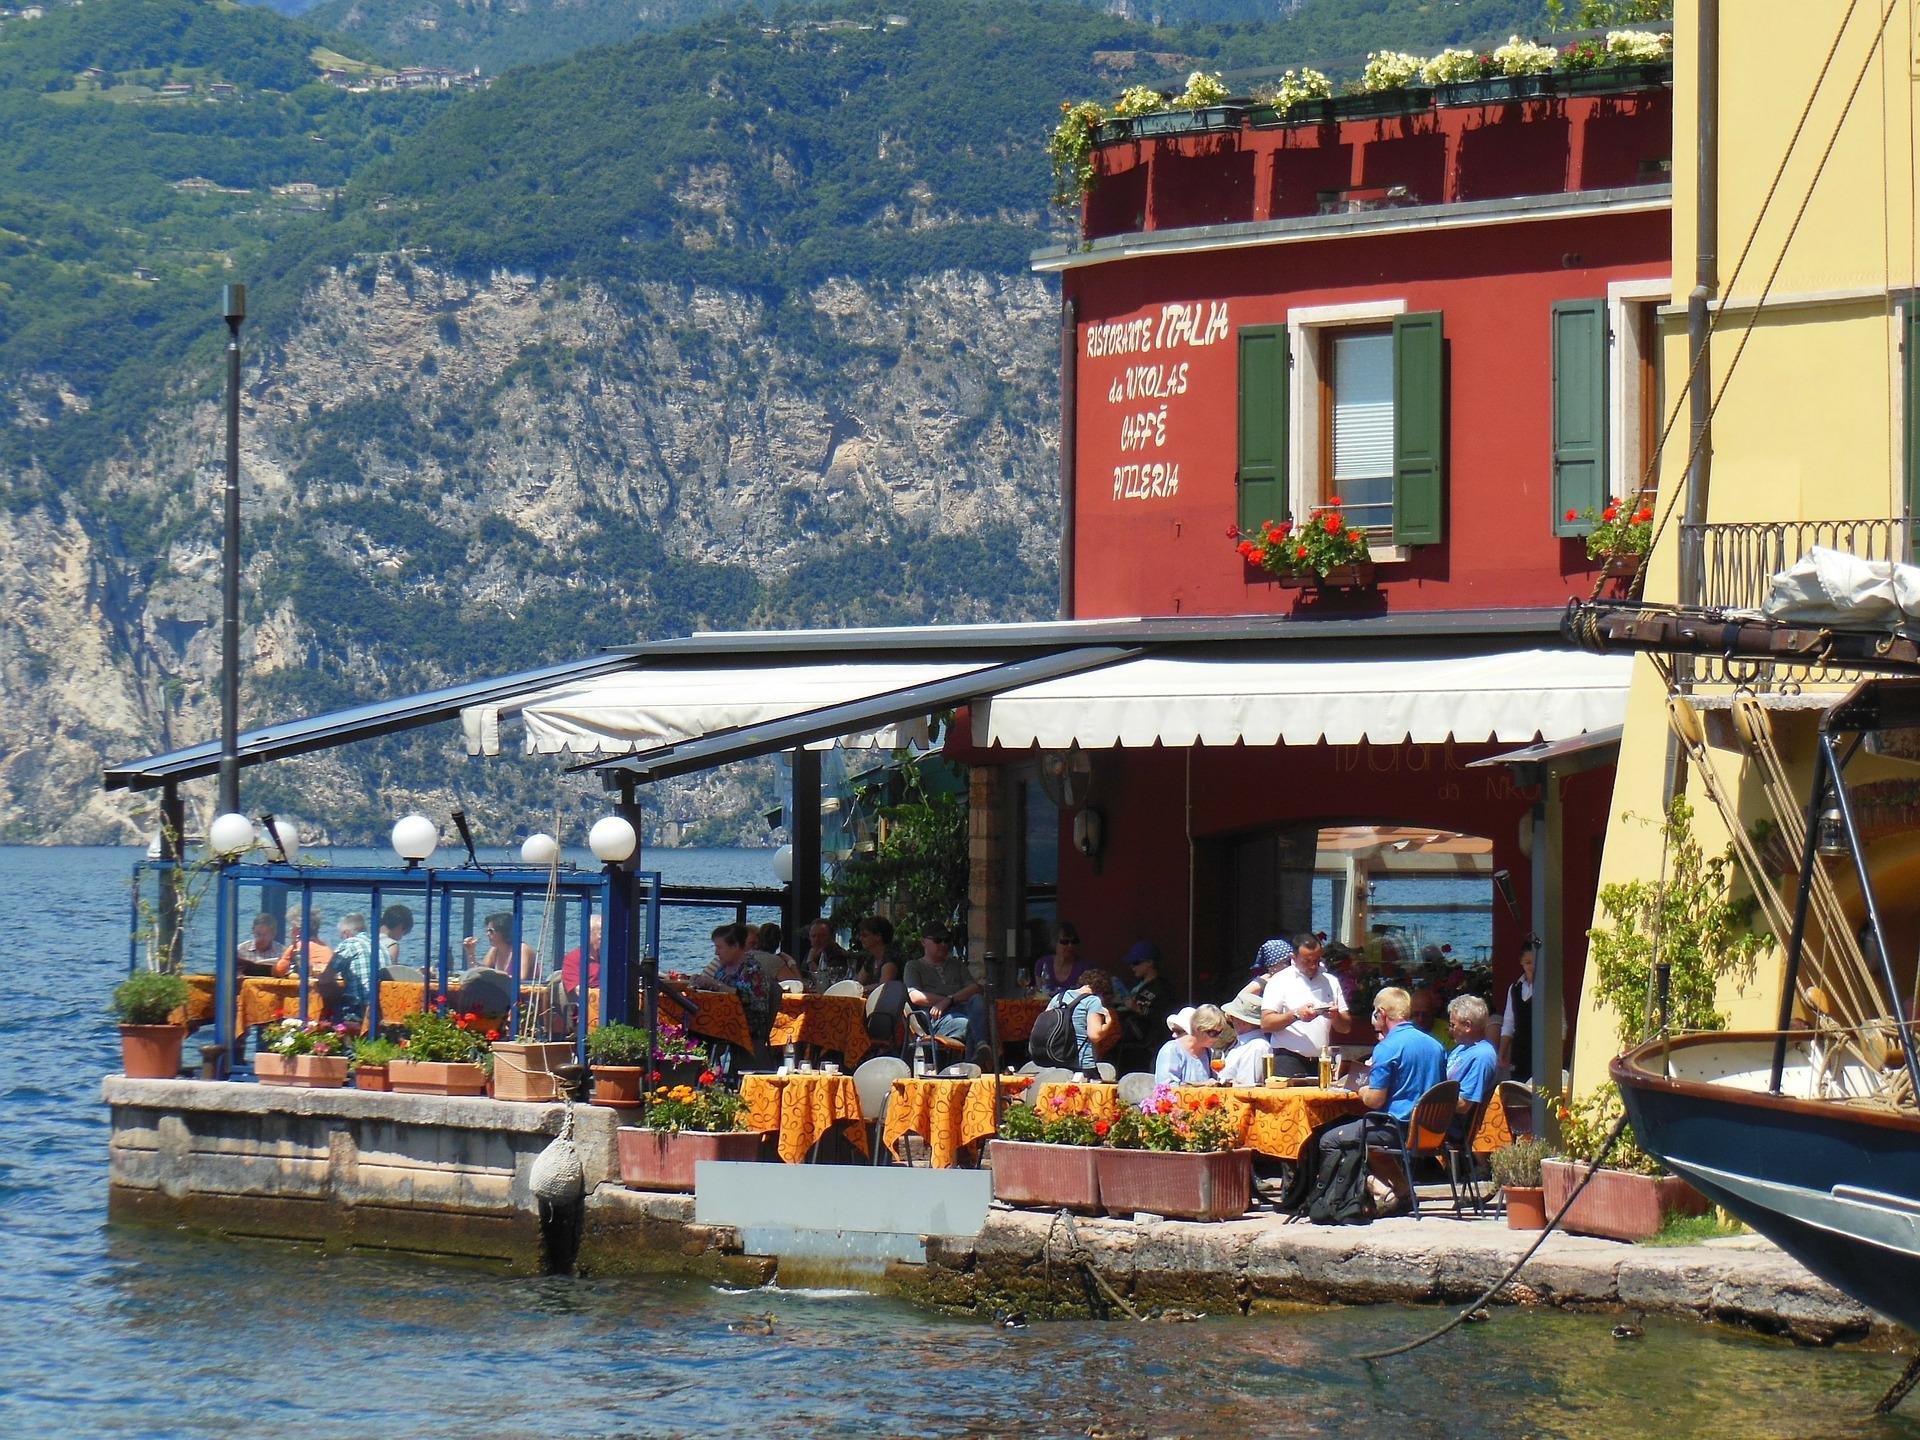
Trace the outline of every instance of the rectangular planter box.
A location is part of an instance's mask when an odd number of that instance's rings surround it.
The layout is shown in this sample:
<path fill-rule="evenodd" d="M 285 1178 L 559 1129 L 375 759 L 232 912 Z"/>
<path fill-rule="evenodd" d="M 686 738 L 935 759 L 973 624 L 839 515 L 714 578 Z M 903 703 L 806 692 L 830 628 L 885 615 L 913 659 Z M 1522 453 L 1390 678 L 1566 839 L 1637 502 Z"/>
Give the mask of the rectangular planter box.
<path fill-rule="evenodd" d="M 311 1055 L 285 1056 L 263 1051 L 256 1055 L 254 1061 L 255 1075 L 261 1084 L 302 1088 L 340 1088 L 346 1085 L 349 1062 L 346 1056 L 323 1057 Z"/>
<path fill-rule="evenodd" d="M 1328 124 L 1337 119 L 1334 100 L 1328 98 L 1299 101 L 1283 111 L 1270 104 L 1252 107 L 1247 113 L 1247 122 L 1253 128 L 1275 128 L 1287 126 Z"/>
<path fill-rule="evenodd" d="M 1362 589 L 1374 587 L 1376 577 L 1374 563 L 1369 560 L 1331 568 L 1324 577 L 1319 577 L 1318 584 L 1322 589 Z"/>
<path fill-rule="evenodd" d="M 1586 71 L 1558 73 L 1552 76 L 1552 91 L 1564 95 L 1587 95 L 1631 92 L 1672 86 L 1672 65 L 1671 61 L 1636 65 L 1615 66 Z"/>
<path fill-rule="evenodd" d="M 1240 1217 L 1250 1205 L 1252 1184 L 1251 1149 L 1206 1153 L 1158 1152 L 1101 1148 L 1097 1150 L 1100 1202 L 1110 1216 L 1129 1216 L 1140 1211 L 1182 1219 L 1221 1220 Z"/>
<path fill-rule="evenodd" d="M 621 1179 L 626 1188 L 641 1190 L 693 1192 L 696 1163 L 705 1160 L 753 1162 L 759 1158 L 761 1135 L 750 1130 L 729 1133 L 685 1132 L 661 1132 L 646 1128 L 622 1126 L 616 1130 Z"/>
<path fill-rule="evenodd" d="M 1514 76 L 1496 76 L 1474 81 L 1457 82 L 1438 86 L 1435 93 L 1436 104 L 1443 106 L 1506 104 L 1549 95 L 1551 87 L 1550 76 L 1544 73 Z"/>
<path fill-rule="evenodd" d="M 395 1093 L 459 1096 L 479 1096 L 486 1094 L 487 1078 L 485 1069 L 478 1064 L 397 1060 L 388 1065 L 389 1088 Z"/>
<path fill-rule="evenodd" d="M 501 1042 L 493 1043 L 494 1067 L 494 1097 L 503 1100 L 542 1102 L 557 1100 L 559 1096 L 558 1082 L 552 1072 L 572 1061 L 573 1047 L 565 1042 Z"/>
<path fill-rule="evenodd" d="M 1222 105 L 1193 110 L 1168 110 L 1102 121 L 1095 131 L 1096 144 L 1105 144 L 1238 130 L 1246 113 L 1246 106 Z"/>
<path fill-rule="evenodd" d="M 1432 89 L 1421 87 L 1408 87 L 1404 89 L 1339 96 L 1332 101 L 1333 113 L 1336 119 L 1374 119 L 1418 113 L 1429 108 L 1435 95 Z"/>
<path fill-rule="evenodd" d="M 390 1086 L 387 1065 L 362 1065 L 354 1073 L 354 1084 L 357 1089 L 369 1092 L 390 1092 Z"/>
<path fill-rule="evenodd" d="M 1010 1204 L 1096 1213 L 1100 1210 L 1097 1147 L 1022 1142 L 994 1139 L 988 1145 L 995 1198 Z"/>
<path fill-rule="evenodd" d="M 1677 1176 L 1653 1177 L 1602 1168 L 1561 1224 L 1570 1232 L 1627 1241 L 1643 1240 L 1658 1232 L 1667 1214 L 1704 1215 L 1710 1206 L 1706 1198 Z M 1548 1217 L 1558 1213 L 1587 1169 L 1583 1163 L 1549 1159 L 1542 1165 L 1542 1180 Z"/>

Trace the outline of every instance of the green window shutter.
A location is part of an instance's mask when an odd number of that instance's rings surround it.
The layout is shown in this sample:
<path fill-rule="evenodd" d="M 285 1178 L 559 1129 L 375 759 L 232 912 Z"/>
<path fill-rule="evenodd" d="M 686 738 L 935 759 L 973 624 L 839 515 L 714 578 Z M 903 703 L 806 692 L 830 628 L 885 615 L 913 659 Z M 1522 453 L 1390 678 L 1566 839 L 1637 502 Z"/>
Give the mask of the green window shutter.
<path fill-rule="evenodd" d="M 1587 535 L 1592 525 L 1585 512 L 1601 509 L 1608 494 L 1608 317 L 1604 299 L 1558 302 L 1552 306 L 1552 531 L 1557 536 Z M 1579 519 L 1567 520 L 1568 511 L 1578 512 Z"/>
<path fill-rule="evenodd" d="M 1438 543 L 1443 537 L 1445 422 L 1444 336 L 1441 312 L 1406 313 L 1394 319 L 1394 540 L 1403 545 Z"/>
<path fill-rule="evenodd" d="M 1903 310 L 1901 334 L 1903 358 L 1902 384 L 1904 419 L 1904 483 L 1908 519 L 1920 518 L 1920 291 L 1907 297 Z M 1920 549 L 1910 537 L 1909 548 Z"/>
<path fill-rule="evenodd" d="M 1287 515 L 1289 338 L 1285 327 L 1244 327 L 1239 334 L 1239 380 L 1238 523 L 1242 530 L 1253 531 L 1266 519 L 1280 520 Z"/>

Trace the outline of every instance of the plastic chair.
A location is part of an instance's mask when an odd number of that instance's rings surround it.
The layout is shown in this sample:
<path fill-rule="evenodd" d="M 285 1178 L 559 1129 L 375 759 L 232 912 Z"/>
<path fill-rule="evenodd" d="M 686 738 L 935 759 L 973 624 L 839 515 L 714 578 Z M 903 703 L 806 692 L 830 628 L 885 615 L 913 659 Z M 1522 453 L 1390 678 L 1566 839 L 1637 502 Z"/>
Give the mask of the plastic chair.
<path fill-rule="evenodd" d="M 1096 1063 L 1095 1069 L 1099 1079 L 1107 1083 L 1115 1083 L 1117 1078 L 1117 1071 L 1115 1066 L 1108 1062 L 1101 1061 Z"/>
<path fill-rule="evenodd" d="M 1072 1082 L 1074 1072 L 1058 1067 L 1041 1067 L 1032 1072 L 1034 1076 L 1034 1088 L 1049 1084 L 1062 1084 Z"/>
<path fill-rule="evenodd" d="M 824 996 L 846 996 L 861 997 L 864 993 L 864 989 L 858 980 L 845 979 L 833 983 L 822 992 Z"/>
<path fill-rule="evenodd" d="M 979 1078 L 983 1073 L 980 1065 L 970 1062 L 957 1062 L 938 1070 L 936 1078 Z"/>
<path fill-rule="evenodd" d="M 888 1101 L 894 1081 L 909 1076 L 910 1070 L 906 1063 L 894 1057 L 884 1056 L 868 1060 L 857 1067 L 852 1075 L 863 1121 L 870 1126 L 870 1164 L 881 1164 L 882 1138 Z"/>
<path fill-rule="evenodd" d="M 1534 1134 L 1533 1092 L 1527 1084 L 1509 1079 L 1496 1086 L 1495 1100 L 1501 1108 L 1511 1136 L 1516 1139 Z"/>
<path fill-rule="evenodd" d="M 787 994 L 805 994 L 805 982 L 799 979 L 789 978 L 778 981 L 780 989 Z"/>
<path fill-rule="evenodd" d="M 1014 1073 L 1030 1075 L 1037 1074 L 1042 1067 L 1037 1063 L 1030 1060 L 1022 1064 Z"/>
<path fill-rule="evenodd" d="M 1139 1105 L 1150 1095 L 1155 1087 L 1155 1076 L 1150 1072 L 1131 1072 L 1117 1079 L 1117 1100 L 1120 1105 L 1130 1107 Z"/>
<path fill-rule="evenodd" d="M 1405 1127 L 1403 1138 L 1398 1146 L 1369 1142 L 1369 1150 L 1378 1149 L 1397 1156 L 1405 1173 L 1413 1216 L 1418 1219 L 1421 1213 L 1413 1166 L 1416 1160 L 1431 1159 L 1447 1165 L 1448 1132 L 1457 1112 L 1458 1082 L 1444 1081 L 1433 1086 L 1420 1097 Z M 1393 1123 L 1396 1133 L 1399 1125 L 1386 1112 L 1373 1112 L 1367 1119 Z M 1457 1209 L 1459 1196 L 1448 1164 L 1449 1186 Z"/>

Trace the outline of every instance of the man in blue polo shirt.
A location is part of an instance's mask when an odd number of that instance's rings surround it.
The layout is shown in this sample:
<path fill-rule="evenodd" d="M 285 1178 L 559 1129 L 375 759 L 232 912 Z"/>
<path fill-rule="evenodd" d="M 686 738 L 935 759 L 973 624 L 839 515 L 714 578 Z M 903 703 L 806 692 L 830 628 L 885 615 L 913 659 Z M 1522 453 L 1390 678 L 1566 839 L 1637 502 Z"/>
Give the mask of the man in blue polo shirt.
<path fill-rule="evenodd" d="M 1403 1142 L 1405 1129 L 1422 1094 L 1446 1079 L 1447 1061 L 1442 1045 L 1411 1020 L 1411 996 L 1400 987 L 1386 987 L 1376 995 L 1371 1019 L 1381 1036 L 1364 1081 L 1357 1072 L 1348 1082 L 1371 1114 L 1327 1128 L 1320 1133 L 1318 1163 L 1322 1172 L 1331 1170 L 1342 1150 L 1374 1144 L 1397 1146 Z"/>

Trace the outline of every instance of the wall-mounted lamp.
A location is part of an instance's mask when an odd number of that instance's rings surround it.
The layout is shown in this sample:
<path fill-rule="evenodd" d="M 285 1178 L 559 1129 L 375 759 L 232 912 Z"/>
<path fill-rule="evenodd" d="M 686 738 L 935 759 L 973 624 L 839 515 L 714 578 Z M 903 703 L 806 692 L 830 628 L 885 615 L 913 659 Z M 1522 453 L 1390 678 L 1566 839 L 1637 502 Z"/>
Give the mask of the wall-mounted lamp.
<path fill-rule="evenodd" d="M 408 869 L 412 869 L 433 854 L 438 845 L 439 831 L 437 824 L 428 817 L 417 813 L 404 816 L 395 824 L 391 833 L 391 845 L 398 856 L 405 862 Z"/>
<path fill-rule="evenodd" d="M 208 835 L 209 846 L 215 854 L 230 860 L 250 849 L 258 839 L 253 822 L 245 815 L 235 811 L 218 816 L 210 825 Z"/>
<path fill-rule="evenodd" d="M 1843 858 L 1851 852 L 1842 814 L 1838 806 L 1827 809 L 1821 816 L 1818 823 L 1816 844 L 1817 852 L 1823 858 Z"/>
<path fill-rule="evenodd" d="M 593 825 L 588 836 L 589 848 L 598 860 L 606 864 L 620 864 L 631 858 L 637 849 L 638 837 L 633 825 L 622 816 L 605 816 Z"/>

